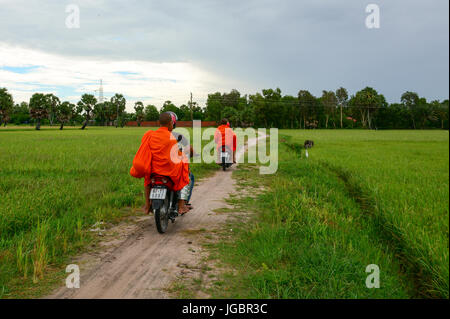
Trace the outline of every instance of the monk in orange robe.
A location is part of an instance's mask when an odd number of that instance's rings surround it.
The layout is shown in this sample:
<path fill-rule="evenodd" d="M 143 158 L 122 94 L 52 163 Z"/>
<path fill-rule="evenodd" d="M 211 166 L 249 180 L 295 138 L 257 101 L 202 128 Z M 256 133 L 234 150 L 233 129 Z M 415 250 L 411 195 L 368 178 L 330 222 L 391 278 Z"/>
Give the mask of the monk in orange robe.
<path fill-rule="evenodd" d="M 187 157 L 179 150 L 177 141 L 172 134 L 173 126 L 172 116 L 168 113 L 162 113 L 159 120 L 160 124 L 160 128 L 155 131 L 148 131 L 144 136 L 139 150 L 135 157 L 130 174 L 135 177 L 144 177 L 144 181 L 146 202 L 145 213 L 149 213 L 151 209 L 151 204 L 149 199 L 151 182 L 150 174 L 157 174 L 170 177 L 174 184 L 173 191 L 179 191 L 186 187 L 189 187 L 189 165 Z M 180 198 L 178 204 L 179 214 L 183 214 L 190 210 L 185 205 L 187 198 Z M 184 190 L 181 194 L 185 194 Z"/>
<path fill-rule="evenodd" d="M 236 135 L 231 128 L 227 119 L 226 120 L 225 118 L 220 121 L 220 125 L 217 129 L 214 136 L 215 142 L 217 145 L 218 156 L 220 154 L 222 145 L 223 146 L 227 146 L 231 151 L 232 149 L 233 157 L 233 163 L 236 163 Z"/>

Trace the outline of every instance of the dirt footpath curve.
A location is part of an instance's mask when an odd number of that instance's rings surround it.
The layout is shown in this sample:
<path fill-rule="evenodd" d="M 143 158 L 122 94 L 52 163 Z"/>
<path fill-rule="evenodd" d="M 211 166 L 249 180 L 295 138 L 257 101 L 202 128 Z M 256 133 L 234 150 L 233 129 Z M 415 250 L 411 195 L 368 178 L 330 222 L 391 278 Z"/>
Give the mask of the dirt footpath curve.
<path fill-rule="evenodd" d="M 218 167 L 217 173 L 213 176 L 204 180 L 198 185 L 194 189 L 191 201 L 194 209 L 185 215 L 178 218 L 174 224 L 170 223 L 167 231 L 164 235 L 157 232 L 153 215 L 140 217 L 134 225 L 120 226 L 116 229 L 121 234 L 108 241 L 101 244 L 103 248 L 101 252 L 88 253 L 78 258 L 75 263 L 80 264 L 80 289 L 70 289 L 63 286 L 45 298 L 170 298 L 167 289 L 176 278 L 180 271 L 180 265 L 190 265 L 198 263 L 199 255 L 194 252 L 202 249 L 197 242 L 193 242 L 188 233 L 193 230 L 217 228 L 221 224 L 225 223 L 226 215 L 212 212 L 227 205 L 223 201 L 235 191 L 235 183 L 231 176 L 235 166 L 224 172 Z M 243 156 L 246 148 L 242 147 L 238 150 L 236 158 Z M 248 140 L 248 147 L 255 146 L 257 142 L 256 138 Z M 264 135 L 257 139 L 264 139 Z"/>

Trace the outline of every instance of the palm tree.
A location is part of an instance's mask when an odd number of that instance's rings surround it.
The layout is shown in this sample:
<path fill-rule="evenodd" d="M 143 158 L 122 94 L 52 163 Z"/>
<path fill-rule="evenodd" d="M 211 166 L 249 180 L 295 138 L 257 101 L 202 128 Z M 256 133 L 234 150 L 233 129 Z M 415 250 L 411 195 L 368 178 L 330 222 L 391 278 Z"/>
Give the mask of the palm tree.
<path fill-rule="evenodd" d="M 348 93 L 346 89 L 342 87 L 341 87 L 336 91 L 336 95 L 339 107 L 340 107 L 340 122 L 341 130 L 343 127 L 343 107 L 345 107 L 347 103 L 348 99 Z"/>
<path fill-rule="evenodd" d="M 53 124 L 54 119 L 57 113 L 61 103 L 59 98 L 53 94 L 47 94 L 46 96 L 49 102 L 48 116 L 50 122 L 50 126 L 54 125 Z"/>
<path fill-rule="evenodd" d="M 142 102 L 138 101 L 135 104 L 134 108 L 136 113 L 136 117 L 137 123 L 139 127 L 141 126 L 141 122 L 144 118 L 144 106 Z"/>
<path fill-rule="evenodd" d="M 119 123 L 119 119 L 125 110 L 126 106 L 126 100 L 122 94 L 118 94 L 116 93 L 111 99 L 111 103 L 112 105 L 116 111 L 116 118 L 117 116 L 116 123 L 116 128 L 118 127 Z"/>
<path fill-rule="evenodd" d="M 36 130 L 40 130 L 41 120 L 41 119 L 46 118 L 47 118 L 50 106 L 50 102 L 47 95 L 45 95 L 41 93 L 35 93 L 30 99 L 29 105 L 30 109 L 30 116 L 36 120 Z"/>
<path fill-rule="evenodd" d="M 14 104 L 13 99 L 11 94 L 9 94 L 6 88 L 2 88 L 1 90 L 0 88 L 0 126 L 3 123 L 5 127 L 10 118 L 9 116 L 14 106 Z"/>
<path fill-rule="evenodd" d="M 94 106 L 96 105 L 97 101 L 94 95 L 90 94 L 84 94 L 81 98 L 77 105 L 78 110 L 78 114 L 84 111 L 85 118 L 85 122 L 83 124 L 82 128 L 84 130 L 88 123 L 88 122 L 91 118 Z"/>
<path fill-rule="evenodd" d="M 67 101 L 61 103 L 56 111 L 56 116 L 57 120 L 61 123 L 60 130 L 62 130 L 63 129 L 64 123 L 68 122 L 72 117 L 75 111 L 75 105 Z"/>
<path fill-rule="evenodd" d="M 325 111 L 326 121 L 326 128 L 328 128 L 328 125 L 329 117 L 334 115 L 338 101 L 337 100 L 336 94 L 332 91 L 325 91 L 324 89 L 322 96 L 322 103 L 324 107 Z"/>

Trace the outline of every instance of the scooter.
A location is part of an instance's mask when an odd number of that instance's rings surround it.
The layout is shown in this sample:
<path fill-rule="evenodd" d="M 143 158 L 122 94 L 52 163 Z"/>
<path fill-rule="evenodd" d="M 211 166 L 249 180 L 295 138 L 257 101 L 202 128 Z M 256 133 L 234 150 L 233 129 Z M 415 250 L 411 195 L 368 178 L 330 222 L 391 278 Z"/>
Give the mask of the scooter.
<path fill-rule="evenodd" d="M 222 167 L 223 171 L 227 171 L 225 170 L 230 167 L 233 163 L 232 158 L 232 154 L 230 148 L 227 146 L 222 146 L 220 157 L 221 161 L 220 164 Z"/>
<path fill-rule="evenodd" d="M 169 219 L 174 223 L 176 218 L 179 214 L 178 213 L 178 192 L 173 190 L 174 183 L 169 177 L 156 174 L 151 174 L 151 184 L 150 199 L 152 202 L 152 210 L 154 214 L 156 226 L 159 233 L 164 234 L 168 227 Z"/>

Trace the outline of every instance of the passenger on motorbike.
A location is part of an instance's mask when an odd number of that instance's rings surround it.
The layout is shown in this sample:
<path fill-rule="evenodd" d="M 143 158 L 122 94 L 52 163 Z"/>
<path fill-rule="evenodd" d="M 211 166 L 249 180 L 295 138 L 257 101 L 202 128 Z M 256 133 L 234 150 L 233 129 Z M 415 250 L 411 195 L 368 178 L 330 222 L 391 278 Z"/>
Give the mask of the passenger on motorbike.
<path fill-rule="evenodd" d="M 185 136 L 180 133 L 173 131 L 172 130 L 172 134 L 178 142 L 178 143 L 180 147 L 180 151 L 184 152 L 185 155 L 190 157 L 191 158 L 194 156 L 198 156 L 195 152 L 193 148 L 189 143 L 189 141 Z M 187 205 L 189 209 L 193 209 L 192 205 L 190 203 L 191 196 L 193 191 L 195 178 L 190 168 L 189 171 L 190 186 L 188 198 L 186 201 L 186 205 Z M 173 129 L 177 128 L 176 127 L 177 122 L 178 118 L 176 114 L 171 111 L 166 112 L 172 115 Z"/>

